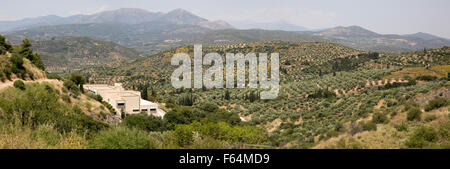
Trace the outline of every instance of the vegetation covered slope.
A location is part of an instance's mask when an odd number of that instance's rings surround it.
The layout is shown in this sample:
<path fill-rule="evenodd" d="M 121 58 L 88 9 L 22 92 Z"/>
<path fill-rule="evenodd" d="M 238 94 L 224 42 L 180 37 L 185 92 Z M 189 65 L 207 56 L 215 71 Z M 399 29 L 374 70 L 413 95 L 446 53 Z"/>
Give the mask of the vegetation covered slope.
<path fill-rule="evenodd" d="M 33 50 L 29 47 L 31 47 L 31 43 L 27 39 L 23 40 L 23 43 L 18 47 L 14 47 L 8 42 L 6 42 L 4 37 L 0 35 L 0 80 L 3 82 L 18 78 L 25 79 L 29 79 L 33 80 L 34 79 L 45 78 L 45 74 L 42 72 L 45 68 L 43 63 L 38 53 L 33 53 Z"/>
<path fill-rule="evenodd" d="M 82 72 L 89 76 L 91 82 L 99 83 L 112 82 L 124 82 L 126 87 L 147 92 L 149 99 L 159 102 L 164 102 L 170 106 L 174 104 L 192 106 L 194 114 L 201 113 L 203 105 L 208 104 L 215 105 L 229 113 L 231 117 L 238 115 L 242 120 L 263 128 L 269 133 L 269 140 L 267 146 L 297 148 L 306 148 L 321 147 L 322 142 L 345 133 L 357 133 L 376 130 L 377 124 L 382 131 L 381 123 L 376 120 L 372 120 L 372 116 L 381 117 L 383 124 L 390 119 L 397 119 L 396 123 L 385 123 L 391 125 L 395 125 L 404 120 L 407 125 L 413 126 L 415 122 L 408 122 L 404 118 L 408 111 L 403 109 L 406 105 L 411 104 L 420 94 L 449 88 L 448 71 L 441 72 L 448 75 L 429 79 L 420 75 L 396 77 L 390 78 L 394 74 L 410 67 L 420 67 L 430 70 L 437 67 L 446 67 L 450 53 L 447 47 L 411 53 L 396 54 L 374 53 L 357 50 L 343 46 L 330 43 L 293 43 L 276 41 L 265 42 L 244 43 L 231 45 L 203 45 L 204 54 L 210 52 L 226 53 L 275 52 L 280 52 L 281 87 L 278 98 L 271 100 L 259 100 L 257 96 L 261 90 L 245 89 L 174 89 L 170 84 L 170 76 L 175 66 L 170 66 L 170 59 L 176 52 L 187 52 L 192 56 L 193 46 L 184 46 L 160 53 L 126 66 L 108 68 L 104 67 L 87 69 Z M 404 147 L 421 148 L 405 142 L 414 135 L 411 133 L 400 134 L 399 138 L 389 137 L 390 141 L 400 141 L 400 144 L 390 145 L 391 149 Z M 432 142 L 433 146 L 438 146 L 446 147 L 448 136 L 436 136 L 436 141 Z M 438 110 L 442 116 L 435 116 L 445 123 L 449 112 Z M 423 116 L 416 126 L 430 126 Z M 448 91 L 436 97 L 449 100 Z M 437 125 L 431 125 L 437 133 L 441 125 L 440 121 Z M 358 148 L 386 148 L 390 147 L 372 147 L 367 144 Z M 370 142 L 374 145 L 383 145 L 382 142 Z M 414 108 L 424 111 L 423 105 Z M 351 128 L 352 124 L 357 125 L 355 132 Z M 441 110 L 446 110 L 445 105 Z"/>
<path fill-rule="evenodd" d="M 34 42 L 33 49 L 41 54 L 41 57 L 46 66 L 46 70 L 51 72 L 69 70 L 77 70 L 95 65 L 106 65 L 106 66 L 120 62 L 129 62 L 137 58 L 141 57 L 140 53 L 133 50 L 113 43 L 100 41 L 81 37 L 65 37 L 51 40 L 39 41 Z"/>

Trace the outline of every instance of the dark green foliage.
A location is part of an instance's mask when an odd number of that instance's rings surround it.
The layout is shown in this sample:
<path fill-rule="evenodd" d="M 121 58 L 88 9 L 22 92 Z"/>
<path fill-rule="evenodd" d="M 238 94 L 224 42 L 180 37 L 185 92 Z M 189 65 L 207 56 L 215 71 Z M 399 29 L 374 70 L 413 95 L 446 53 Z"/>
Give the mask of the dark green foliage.
<path fill-rule="evenodd" d="M 401 87 L 405 87 L 409 86 L 416 85 L 416 81 L 414 80 L 410 80 L 406 83 L 401 83 L 397 82 L 391 83 L 387 83 L 386 85 L 382 86 L 379 87 L 380 90 L 385 90 L 393 88 Z"/>
<path fill-rule="evenodd" d="M 7 52 L 12 52 L 13 47 L 12 46 L 9 42 L 6 42 L 5 37 L 1 35 L 0 36 L 0 53 L 1 55 L 6 53 Z"/>
<path fill-rule="evenodd" d="M 410 148 L 423 148 L 434 142 L 436 142 L 438 138 L 438 134 L 433 128 L 425 127 L 421 127 L 417 129 L 414 132 L 413 136 L 409 138 L 410 139 L 406 142 L 406 146 Z"/>
<path fill-rule="evenodd" d="M 224 99 L 226 100 L 230 100 L 230 93 L 227 89 L 225 92 Z"/>
<path fill-rule="evenodd" d="M 372 118 L 372 122 L 376 124 L 378 124 L 387 123 L 388 121 L 388 119 L 386 115 L 382 113 L 374 113 Z"/>
<path fill-rule="evenodd" d="M 248 95 L 245 95 L 245 99 L 249 100 L 251 103 L 256 101 L 261 99 L 260 98 L 259 92 L 251 91 L 250 92 Z"/>
<path fill-rule="evenodd" d="M 32 45 L 28 39 L 24 39 L 23 42 L 20 47 L 18 51 L 18 52 L 22 57 L 26 58 L 32 62 L 35 66 L 42 70 L 46 70 L 45 69 L 42 59 L 40 58 L 40 54 L 36 53 L 33 53 L 33 51 L 31 48 Z"/>
<path fill-rule="evenodd" d="M 24 64 L 23 57 L 17 54 L 13 53 L 10 59 L 11 65 L 11 72 L 15 74 L 24 75 L 25 73 L 25 69 L 23 65 Z"/>
<path fill-rule="evenodd" d="M 421 116 L 422 112 L 419 108 L 413 108 L 409 110 L 407 114 L 407 120 L 411 121 L 416 120 L 420 121 L 421 120 Z"/>
<path fill-rule="evenodd" d="M 76 84 L 77 85 L 78 85 L 81 92 L 84 93 L 83 85 L 86 83 L 86 78 L 80 74 L 72 73 L 70 77 L 70 80 Z"/>
<path fill-rule="evenodd" d="M 336 97 L 336 94 L 325 89 L 320 89 L 316 91 L 314 91 L 316 92 L 308 96 L 308 98 L 327 98 Z"/>
<path fill-rule="evenodd" d="M 432 81 L 437 80 L 437 77 L 435 76 L 423 75 L 425 76 L 420 76 L 416 77 L 416 80 L 427 81 Z"/>
<path fill-rule="evenodd" d="M 363 131 L 375 131 L 377 130 L 377 126 L 374 122 L 370 121 L 365 123 L 363 122 L 361 122 L 361 124 Z"/>
<path fill-rule="evenodd" d="M 192 106 L 194 104 L 195 100 L 195 99 L 192 94 L 193 93 L 188 93 L 184 94 L 179 98 L 178 103 L 179 105 L 188 106 Z"/>
<path fill-rule="evenodd" d="M 160 131 L 164 130 L 163 120 L 160 118 L 152 115 L 148 115 L 144 113 L 140 113 L 142 114 L 130 115 L 128 115 L 123 122 L 124 125 L 131 128 L 135 128 L 146 131 Z"/>
<path fill-rule="evenodd" d="M 21 80 L 16 80 L 13 85 L 14 85 L 15 88 L 17 88 L 21 90 L 25 90 L 25 85 L 23 81 Z"/>
<path fill-rule="evenodd" d="M 168 128 L 172 128 L 175 124 L 187 124 L 191 123 L 197 119 L 199 119 L 198 115 L 196 115 L 193 111 L 191 107 L 181 106 L 183 107 L 179 107 L 167 113 L 166 114 L 164 117 L 168 124 Z"/>
<path fill-rule="evenodd" d="M 201 106 L 200 107 L 201 110 L 208 112 L 216 112 L 219 108 L 218 106 L 212 103 L 208 103 L 210 102 L 206 103 Z"/>
<path fill-rule="evenodd" d="M 145 100 L 148 100 L 148 88 L 146 87 L 145 86 L 143 90 L 142 88 L 141 94 L 141 98 Z"/>
<path fill-rule="evenodd" d="M 425 111 L 429 111 L 435 109 L 446 106 L 450 102 L 446 101 L 448 100 L 443 98 L 437 97 L 434 99 L 429 101 L 429 102 L 424 108 Z"/>
<path fill-rule="evenodd" d="M 219 109 L 218 111 L 214 112 L 207 112 L 206 114 L 206 118 L 208 121 L 217 122 L 225 122 L 229 124 L 235 125 L 240 123 L 241 122 L 240 118 L 237 113 L 229 112 L 223 109 Z"/>

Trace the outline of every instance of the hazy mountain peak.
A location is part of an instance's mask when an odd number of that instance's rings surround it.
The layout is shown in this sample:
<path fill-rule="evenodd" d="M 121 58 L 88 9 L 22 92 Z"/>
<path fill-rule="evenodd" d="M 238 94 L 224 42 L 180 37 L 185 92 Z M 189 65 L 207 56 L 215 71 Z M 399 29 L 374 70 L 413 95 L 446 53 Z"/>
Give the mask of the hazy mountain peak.
<path fill-rule="evenodd" d="M 208 21 L 200 22 L 199 25 L 203 27 L 216 30 L 229 29 L 234 29 L 234 27 L 226 22 L 226 21 L 221 20 L 218 20 L 214 21 Z"/>
<path fill-rule="evenodd" d="M 165 14 L 160 20 L 165 20 L 174 23 L 179 24 L 183 24 L 196 25 L 202 22 L 208 21 L 209 20 L 200 17 L 190 12 L 180 8 L 173 10 Z"/>
<path fill-rule="evenodd" d="M 317 32 L 316 35 L 325 36 L 337 36 L 341 37 L 354 36 L 378 36 L 379 34 L 361 27 L 353 25 L 354 26 L 343 27 L 345 26 L 339 26 L 332 28 L 327 29 L 320 31 Z"/>
<path fill-rule="evenodd" d="M 169 12 L 168 11 L 168 15 L 169 13 L 184 14 L 189 14 L 194 15 L 192 13 L 186 10 L 181 8 L 178 8 L 173 10 Z"/>
<path fill-rule="evenodd" d="M 420 39 L 430 40 L 441 39 L 445 39 L 438 36 L 427 33 L 421 32 L 416 32 L 418 33 L 404 35 L 404 36 L 409 37 L 422 38 Z"/>

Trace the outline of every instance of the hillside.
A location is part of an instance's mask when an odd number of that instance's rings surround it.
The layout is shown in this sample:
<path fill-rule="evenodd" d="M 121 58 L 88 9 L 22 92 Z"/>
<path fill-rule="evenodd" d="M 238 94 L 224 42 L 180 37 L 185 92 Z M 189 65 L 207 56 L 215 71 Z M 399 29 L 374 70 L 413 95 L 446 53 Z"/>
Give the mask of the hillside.
<path fill-rule="evenodd" d="M 63 38 L 57 38 L 53 40 L 40 41 L 36 41 L 32 47 L 35 51 L 41 54 L 41 57 L 46 67 L 46 70 L 50 72 L 58 72 L 70 70 L 77 70 L 96 65 L 110 66 L 114 64 L 118 64 L 120 62 L 129 62 L 135 59 L 142 57 L 140 53 L 128 48 L 109 42 L 100 41 L 87 38 L 69 37 L 65 37 Z"/>
<path fill-rule="evenodd" d="M 214 52 L 221 54 L 228 52 L 240 52 L 244 53 L 253 52 L 280 52 L 281 91 L 277 99 L 269 100 L 260 100 L 256 97 L 262 89 L 224 89 L 176 90 L 170 84 L 170 76 L 175 66 L 170 66 L 170 59 L 176 52 L 186 52 L 192 55 L 193 46 L 183 46 L 153 55 L 145 59 L 139 59 L 134 63 L 124 66 L 110 68 L 104 67 L 95 67 L 82 71 L 85 75 L 90 77 L 91 82 L 100 83 L 123 82 L 125 86 L 131 89 L 148 91 L 150 99 L 160 102 L 164 102 L 168 105 L 176 104 L 192 106 L 195 112 L 201 112 L 204 105 L 214 105 L 228 112 L 232 117 L 237 115 L 246 123 L 264 128 L 269 136 L 267 146 L 287 148 L 323 148 L 322 144 L 333 145 L 324 142 L 330 138 L 341 137 L 351 131 L 349 126 L 354 123 L 358 124 L 356 133 L 363 132 L 359 135 L 363 139 L 370 139 L 366 131 L 374 131 L 371 116 L 381 113 L 396 123 L 385 123 L 391 126 L 398 122 L 405 121 L 410 128 L 411 132 L 394 137 L 382 137 L 394 142 L 398 140 L 407 140 L 411 138 L 415 129 L 421 126 L 430 126 L 437 132 L 447 119 L 448 113 L 445 106 L 438 110 L 440 115 L 436 117 L 436 124 L 425 122 L 425 116 L 419 120 L 404 120 L 405 114 L 410 110 L 401 109 L 411 103 L 423 93 L 441 91 L 450 85 L 446 77 L 440 76 L 426 81 L 422 80 L 427 78 L 414 75 L 389 78 L 410 66 L 421 67 L 429 66 L 433 68 L 447 64 L 450 53 L 447 47 L 412 53 L 392 54 L 366 52 L 331 43 L 306 42 L 300 43 L 273 41 L 234 44 L 210 45 L 203 45 L 203 53 Z M 448 136 L 436 136 L 436 141 L 432 142 L 433 146 L 446 147 L 448 143 Z M 403 141 L 394 145 L 388 145 L 397 148 L 421 148 L 416 145 L 408 145 Z M 449 97 L 448 92 L 444 90 L 444 94 L 434 95 L 448 101 Z M 381 123 L 375 122 L 380 124 L 376 134 L 385 131 Z M 375 140 L 369 143 L 376 145 L 382 144 L 381 140 Z M 426 105 L 412 106 L 423 110 Z M 380 148 L 364 145 L 359 148 Z M 440 70 L 449 73 L 448 69 L 442 68 Z M 429 142 L 422 140 L 423 146 Z M 365 123 L 355 123 L 361 121 Z"/>

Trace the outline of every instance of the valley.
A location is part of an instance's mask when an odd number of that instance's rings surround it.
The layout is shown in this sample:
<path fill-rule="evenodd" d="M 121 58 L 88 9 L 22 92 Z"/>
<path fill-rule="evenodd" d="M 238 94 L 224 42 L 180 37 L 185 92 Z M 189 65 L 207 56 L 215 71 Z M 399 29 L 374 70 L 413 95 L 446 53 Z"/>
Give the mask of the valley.
<path fill-rule="evenodd" d="M 359 26 L 340 26 L 317 30 L 290 30 L 238 29 L 222 20 L 208 20 L 183 9 L 177 9 L 166 12 L 153 12 L 131 7 L 91 14 L 60 17 L 54 15 L 21 20 L 0 22 L 0 124 L 0 148 L 11 149 L 279 149 L 411 149 L 450 148 L 450 40 L 422 32 L 402 35 L 376 33 Z M 261 99 L 261 93 L 268 89 L 248 87 L 249 77 L 245 76 L 240 80 L 245 82 L 245 88 L 237 88 L 237 80 L 233 88 L 218 87 L 212 88 L 174 88 L 171 83 L 172 72 L 179 67 L 171 64 L 172 58 L 176 53 L 186 53 L 192 61 L 194 57 L 194 44 L 202 44 L 202 54 L 218 53 L 224 63 L 226 53 L 279 53 L 279 95 L 273 99 Z M 222 77 L 226 79 L 225 66 L 220 66 Z M 252 68 L 246 64 L 244 72 L 248 73 Z M 203 71 L 212 66 L 204 65 L 199 70 Z M 163 113 L 144 113 L 156 110 Z M 292 24 L 292 29 L 301 28 Z M 137 109 L 128 105 L 137 104 Z"/>

